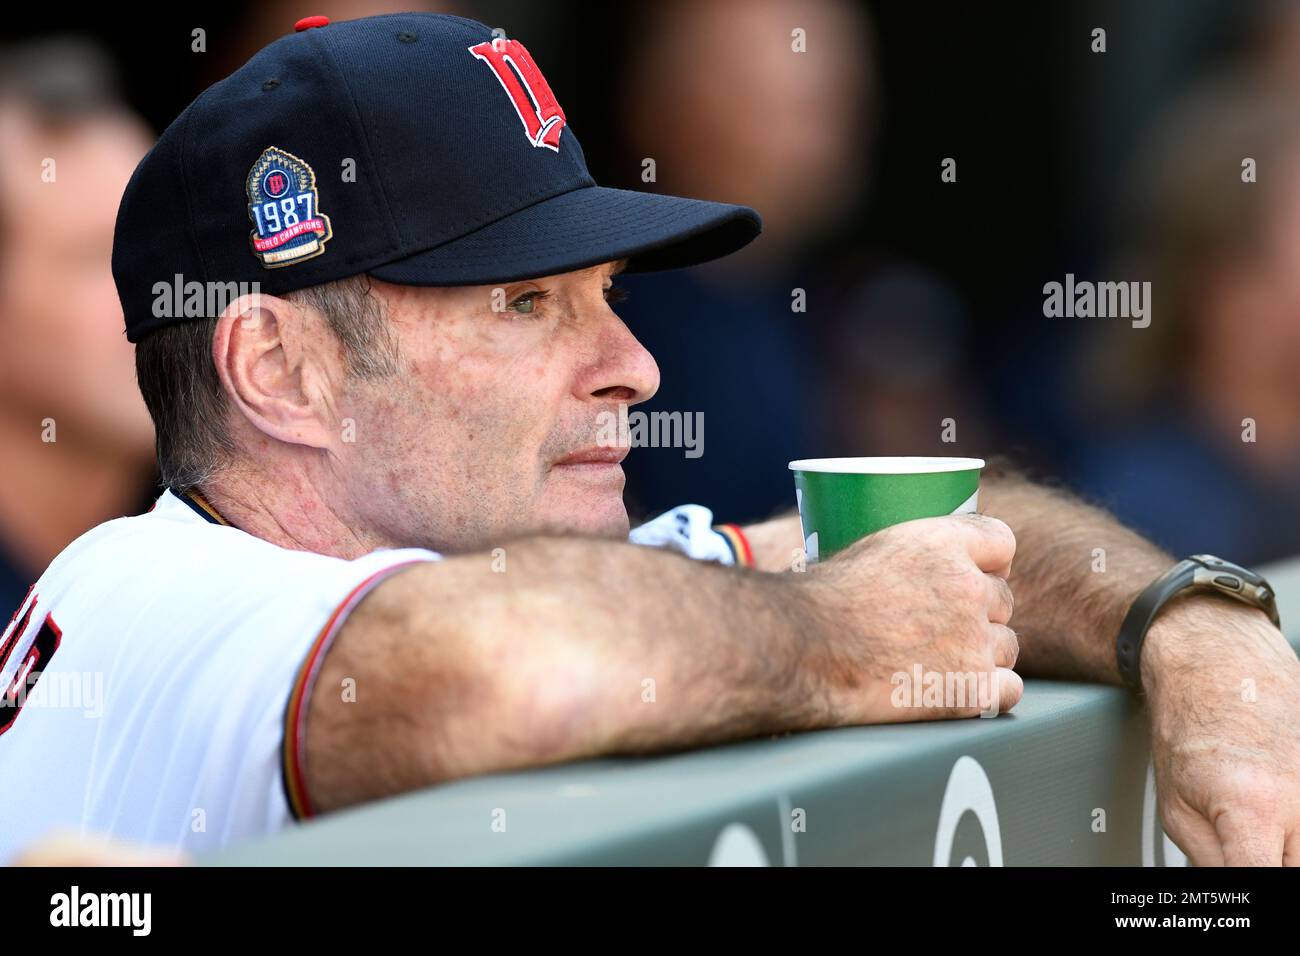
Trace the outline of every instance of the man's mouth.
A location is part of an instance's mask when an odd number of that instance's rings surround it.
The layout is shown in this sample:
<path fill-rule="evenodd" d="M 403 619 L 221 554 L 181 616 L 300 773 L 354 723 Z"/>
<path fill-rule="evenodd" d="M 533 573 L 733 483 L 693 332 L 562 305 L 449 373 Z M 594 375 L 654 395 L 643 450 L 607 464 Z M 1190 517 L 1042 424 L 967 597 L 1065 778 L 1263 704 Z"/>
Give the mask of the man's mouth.
<path fill-rule="evenodd" d="M 571 474 L 579 474 L 588 473 L 594 476 L 605 474 L 621 473 L 621 463 L 631 449 L 624 447 L 590 447 L 575 451 L 558 460 L 552 465 L 552 469 L 562 469 Z"/>

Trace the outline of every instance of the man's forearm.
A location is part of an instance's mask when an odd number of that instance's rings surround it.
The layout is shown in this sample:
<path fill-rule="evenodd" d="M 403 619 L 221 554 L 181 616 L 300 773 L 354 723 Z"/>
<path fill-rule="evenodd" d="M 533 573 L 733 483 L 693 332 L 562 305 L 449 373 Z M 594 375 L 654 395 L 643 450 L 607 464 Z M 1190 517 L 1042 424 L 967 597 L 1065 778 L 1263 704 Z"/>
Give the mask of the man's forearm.
<path fill-rule="evenodd" d="M 317 803 L 333 807 L 457 777 L 599 755 L 681 748 L 816 725 L 826 719 L 805 658 L 817 610 L 805 606 L 799 581 L 692 561 L 670 552 L 607 541 L 536 538 L 507 544 L 495 571 L 490 555 L 463 556 L 405 571 L 386 581 L 356 609 L 326 661 L 319 688 L 353 677 L 368 706 L 340 704 L 335 693 L 314 694 L 307 737 Z M 364 740 L 390 755 L 359 753 L 353 742 Z"/>
<path fill-rule="evenodd" d="M 1023 674 L 1116 683 L 1120 680 L 1115 661 L 1115 641 L 1124 617 L 1137 594 L 1172 565 L 1172 557 L 1125 527 L 1101 509 L 1090 506 L 1066 492 L 1035 484 L 1012 470 L 994 467 L 986 473 L 980 489 L 980 510 L 1006 521 L 1017 537 L 1017 553 L 1009 578 L 1016 605 L 1011 625 L 1021 639 L 1021 656 L 1018 668 Z"/>
<path fill-rule="evenodd" d="M 548 681 L 556 709 L 570 709 L 576 720 L 587 724 L 564 745 L 571 752 L 552 755 L 556 760 L 607 752 L 643 751 L 694 746 L 811 723 L 815 708 L 800 663 L 809 642 L 811 613 L 796 581 L 777 581 L 661 550 L 605 541 L 533 539 L 508 547 L 510 571 L 477 581 L 484 593 L 469 614 L 512 659 L 526 663 L 535 681 Z"/>

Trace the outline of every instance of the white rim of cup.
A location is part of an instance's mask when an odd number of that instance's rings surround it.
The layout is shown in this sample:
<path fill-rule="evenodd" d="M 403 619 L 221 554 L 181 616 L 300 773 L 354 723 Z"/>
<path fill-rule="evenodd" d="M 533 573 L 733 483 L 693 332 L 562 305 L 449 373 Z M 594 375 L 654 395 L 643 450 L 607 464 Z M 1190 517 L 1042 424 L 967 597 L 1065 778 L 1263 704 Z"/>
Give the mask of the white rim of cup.
<path fill-rule="evenodd" d="M 984 459 L 969 458 L 909 456 L 883 457 L 818 458 L 791 461 L 788 466 L 790 470 L 822 473 L 871 474 L 887 475 L 940 473 L 984 469 L 985 463 Z"/>

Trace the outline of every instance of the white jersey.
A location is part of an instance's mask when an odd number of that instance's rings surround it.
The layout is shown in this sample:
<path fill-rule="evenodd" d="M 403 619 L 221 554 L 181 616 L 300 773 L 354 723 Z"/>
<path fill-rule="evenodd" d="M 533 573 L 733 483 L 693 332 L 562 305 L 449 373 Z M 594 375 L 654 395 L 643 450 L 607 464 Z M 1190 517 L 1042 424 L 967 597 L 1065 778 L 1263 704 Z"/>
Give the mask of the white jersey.
<path fill-rule="evenodd" d="M 312 813 L 300 766 L 305 704 L 328 646 L 351 610 L 383 577 L 415 562 L 438 560 L 438 553 L 421 549 L 379 550 L 353 561 L 283 548 L 221 523 L 197 501 L 167 491 L 148 514 L 109 521 L 79 537 L 56 558 L 31 590 L 0 638 L 0 764 L 10 782 L 0 803 L 0 864 L 55 827 L 198 851 L 271 832 Z M 712 529 L 709 509 L 688 504 L 632 531 L 633 543 L 675 548 L 692 557 L 734 563 L 728 538 Z"/>

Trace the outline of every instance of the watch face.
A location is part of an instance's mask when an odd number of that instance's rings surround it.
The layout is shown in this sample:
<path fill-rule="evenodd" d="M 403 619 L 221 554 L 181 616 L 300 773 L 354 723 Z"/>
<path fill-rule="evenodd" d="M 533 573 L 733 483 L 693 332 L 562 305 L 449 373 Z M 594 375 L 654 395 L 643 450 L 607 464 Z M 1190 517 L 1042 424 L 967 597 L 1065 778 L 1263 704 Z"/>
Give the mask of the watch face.
<path fill-rule="evenodd" d="M 1189 560 L 1202 566 L 1194 574 L 1194 587 L 1213 589 L 1266 612 L 1275 625 L 1281 626 L 1275 603 L 1275 594 L 1269 584 L 1260 574 L 1211 554 L 1190 555 Z"/>
<path fill-rule="evenodd" d="M 1246 568 L 1213 555 L 1205 554 L 1191 555 L 1190 560 L 1197 562 L 1211 572 L 1216 572 L 1250 583 L 1263 583 L 1263 578 Z M 1224 586 L 1232 588 L 1232 584 L 1227 581 L 1223 581 Z M 1240 590 L 1239 586 L 1233 590 Z"/>

